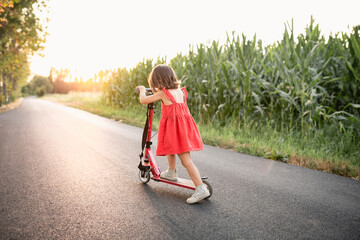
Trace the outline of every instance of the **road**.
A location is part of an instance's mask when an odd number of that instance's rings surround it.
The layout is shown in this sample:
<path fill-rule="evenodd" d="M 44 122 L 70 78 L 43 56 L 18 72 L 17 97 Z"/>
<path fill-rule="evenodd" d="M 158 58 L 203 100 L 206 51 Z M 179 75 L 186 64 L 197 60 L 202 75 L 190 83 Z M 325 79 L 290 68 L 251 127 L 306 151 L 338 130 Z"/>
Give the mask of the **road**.
<path fill-rule="evenodd" d="M 202 151 L 191 154 L 202 175 L 207 175 L 215 191 L 211 198 L 194 205 L 187 205 L 185 201 L 192 194 L 190 190 L 152 181 L 145 185 L 139 181 L 137 168 L 142 129 L 117 122 L 62 105 L 33 98 L 26 98 L 19 108 L 0 114 L 0 239 L 360 239 L 360 182 L 348 178 L 209 146 Z M 166 169 L 166 159 L 158 156 L 157 161 L 162 169 Z M 179 176 L 188 177 L 178 160 Z"/>

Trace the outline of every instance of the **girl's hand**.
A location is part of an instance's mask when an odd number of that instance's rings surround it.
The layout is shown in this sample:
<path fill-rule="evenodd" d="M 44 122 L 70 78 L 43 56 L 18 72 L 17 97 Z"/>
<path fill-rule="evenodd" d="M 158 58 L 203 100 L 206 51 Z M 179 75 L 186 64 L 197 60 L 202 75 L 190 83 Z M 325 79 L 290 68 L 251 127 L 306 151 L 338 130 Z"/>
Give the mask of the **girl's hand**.
<path fill-rule="evenodd" d="M 137 93 L 145 92 L 145 87 L 143 86 L 137 86 L 136 89 Z"/>

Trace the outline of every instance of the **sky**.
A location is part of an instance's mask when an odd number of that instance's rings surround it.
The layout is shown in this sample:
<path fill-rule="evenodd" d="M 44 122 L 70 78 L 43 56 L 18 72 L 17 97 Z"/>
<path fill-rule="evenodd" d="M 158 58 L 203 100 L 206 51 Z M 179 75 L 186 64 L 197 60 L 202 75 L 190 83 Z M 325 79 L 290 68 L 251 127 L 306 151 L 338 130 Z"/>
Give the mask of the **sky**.
<path fill-rule="evenodd" d="M 145 58 L 165 57 L 169 60 L 181 52 L 186 53 L 191 45 L 206 44 L 210 41 L 216 40 L 224 44 L 228 33 L 245 34 L 248 38 L 252 38 L 254 34 L 266 44 L 271 44 L 281 39 L 286 23 L 293 19 L 295 36 L 303 32 L 313 16 L 321 31 L 324 36 L 340 32 L 351 32 L 353 27 L 360 24 L 360 0 L 304 0 L 300 1 L 288 0 L 221 0 L 217 1 L 209 0 L 127 0 L 48 0 L 49 13 L 38 13 L 39 18 L 43 19 L 47 17 L 51 20 L 46 24 L 48 33 L 45 50 L 41 52 L 42 57 L 36 54 L 32 58 L 30 67 L 32 74 L 48 76 L 52 66 L 57 69 L 69 68 L 73 76 L 89 78 L 101 70 L 133 67 Z"/>

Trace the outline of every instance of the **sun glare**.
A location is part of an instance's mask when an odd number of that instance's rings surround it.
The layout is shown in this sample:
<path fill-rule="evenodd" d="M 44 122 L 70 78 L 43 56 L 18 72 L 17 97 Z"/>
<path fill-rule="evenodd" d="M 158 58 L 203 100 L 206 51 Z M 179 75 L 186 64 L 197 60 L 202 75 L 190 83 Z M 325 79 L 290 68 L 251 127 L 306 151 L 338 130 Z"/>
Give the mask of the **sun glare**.
<path fill-rule="evenodd" d="M 314 1 L 304 0 L 302 4 L 290 4 L 286 0 L 270 1 L 253 1 L 249 2 L 225 0 L 220 2 L 199 0 L 195 1 L 186 0 L 170 4 L 162 0 L 146 1 L 107 1 L 101 4 L 97 1 L 50 0 L 49 5 L 49 12 L 48 35 L 45 49 L 42 53 L 46 57 L 32 56 L 31 73 L 48 76 L 52 67 L 59 69 L 70 69 L 71 75 L 65 81 L 72 81 L 76 78 L 89 79 L 101 70 L 133 67 L 144 58 L 166 57 L 168 61 L 178 53 L 188 51 L 190 44 L 194 45 L 202 43 L 206 44 L 210 40 L 226 41 L 226 32 L 230 33 L 234 30 L 237 35 L 245 34 L 249 40 L 256 33 L 257 39 L 261 39 L 264 44 L 271 44 L 281 39 L 286 22 L 294 19 L 295 35 L 301 33 L 310 21 L 310 16 L 313 15 L 321 30 L 324 35 L 341 31 L 349 32 L 353 26 L 359 24 L 356 11 L 357 7 L 347 8 L 343 11 L 344 5 L 360 6 L 357 1 L 343 0 L 349 4 L 334 5 L 330 0 L 325 11 L 322 3 Z"/>

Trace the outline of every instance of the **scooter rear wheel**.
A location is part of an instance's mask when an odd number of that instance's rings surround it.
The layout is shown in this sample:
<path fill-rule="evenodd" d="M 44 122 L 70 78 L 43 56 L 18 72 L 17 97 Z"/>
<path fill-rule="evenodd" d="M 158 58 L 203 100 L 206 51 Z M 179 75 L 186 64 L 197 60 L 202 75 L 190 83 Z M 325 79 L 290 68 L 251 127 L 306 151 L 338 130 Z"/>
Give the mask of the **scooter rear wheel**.
<path fill-rule="evenodd" d="M 150 173 L 149 171 L 145 172 L 145 173 L 141 170 L 139 170 L 139 178 L 142 183 L 147 184 L 150 180 Z M 142 175 L 144 174 L 144 178 Z"/>
<path fill-rule="evenodd" d="M 213 192 L 213 189 L 209 182 L 205 181 L 207 180 L 202 180 L 204 184 L 205 184 L 208 189 L 210 193 L 210 195 L 209 196 L 204 199 L 206 199 L 211 197 Z"/>

